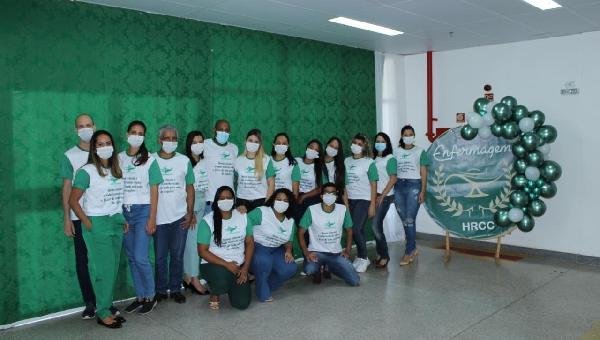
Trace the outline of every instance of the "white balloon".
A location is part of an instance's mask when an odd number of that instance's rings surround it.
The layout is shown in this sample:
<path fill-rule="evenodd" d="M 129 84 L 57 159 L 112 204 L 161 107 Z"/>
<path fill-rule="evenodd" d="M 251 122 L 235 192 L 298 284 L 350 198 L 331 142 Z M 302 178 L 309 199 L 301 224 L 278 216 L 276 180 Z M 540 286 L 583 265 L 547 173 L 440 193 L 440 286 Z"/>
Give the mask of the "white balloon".
<path fill-rule="evenodd" d="M 470 115 L 468 121 L 467 121 L 470 126 L 476 129 L 478 129 L 482 127 L 483 125 L 483 119 L 480 115 L 476 114 L 472 115 Z"/>
<path fill-rule="evenodd" d="M 511 222 L 516 223 L 520 222 L 523 219 L 524 215 L 522 209 L 518 208 L 511 208 L 508 213 L 508 217 Z"/>
<path fill-rule="evenodd" d="M 491 114 L 492 112 L 493 107 L 497 104 L 497 102 L 491 101 L 486 105 L 486 113 Z"/>
<path fill-rule="evenodd" d="M 490 127 L 486 126 L 482 126 L 482 127 L 478 129 L 478 136 L 479 136 L 484 139 L 486 139 L 490 137 L 492 135 Z"/>
<path fill-rule="evenodd" d="M 534 128 L 534 121 L 532 118 L 526 117 L 520 120 L 518 124 L 519 124 L 519 128 L 522 132 L 526 133 L 532 131 Z"/>
<path fill-rule="evenodd" d="M 537 147 L 538 152 L 539 151 L 545 156 L 549 155 L 549 154 L 551 150 L 551 146 L 547 143 Z"/>
<path fill-rule="evenodd" d="M 539 168 L 532 166 L 528 166 L 525 170 L 525 177 L 529 180 L 536 181 L 540 176 L 540 172 Z"/>
<path fill-rule="evenodd" d="M 493 124 L 495 121 L 495 120 L 491 112 L 488 112 L 482 116 L 483 121 L 485 126 L 489 126 Z"/>

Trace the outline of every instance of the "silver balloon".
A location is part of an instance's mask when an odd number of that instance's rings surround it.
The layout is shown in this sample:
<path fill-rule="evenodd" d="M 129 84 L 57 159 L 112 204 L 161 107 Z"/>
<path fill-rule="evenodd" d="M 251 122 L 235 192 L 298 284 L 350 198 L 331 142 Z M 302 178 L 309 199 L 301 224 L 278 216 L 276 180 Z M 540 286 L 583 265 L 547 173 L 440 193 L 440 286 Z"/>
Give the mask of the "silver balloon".
<path fill-rule="evenodd" d="M 518 124 L 521 131 L 525 133 L 529 132 L 533 130 L 535 126 L 535 123 L 533 119 L 528 117 L 525 117 L 520 120 Z"/>
<path fill-rule="evenodd" d="M 490 137 L 492 135 L 491 130 L 489 126 L 484 126 L 478 129 L 478 134 L 481 138 L 486 139 Z"/>
<path fill-rule="evenodd" d="M 476 129 L 478 129 L 482 127 L 483 125 L 483 119 L 480 115 L 476 114 L 473 114 L 468 117 L 467 123 L 472 127 Z"/>
<path fill-rule="evenodd" d="M 487 111 L 489 112 L 487 113 L 482 116 L 484 124 L 484 126 L 491 126 L 494 122 L 495 124 L 495 120 L 491 112 Z"/>
<path fill-rule="evenodd" d="M 538 167 L 530 166 L 528 166 L 525 170 L 525 176 L 528 180 L 535 181 L 539 179 L 540 177 L 540 171 Z"/>
<path fill-rule="evenodd" d="M 537 147 L 537 150 L 541 152 L 544 156 L 548 156 L 551 150 L 551 148 L 550 144 L 547 143 Z"/>
<path fill-rule="evenodd" d="M 516 223 L 520 222 L 523 219 L 524 215 L 523 210 L 519 208 L 511 208 L 508 213 L 508 217 L 511 222 Z"/>

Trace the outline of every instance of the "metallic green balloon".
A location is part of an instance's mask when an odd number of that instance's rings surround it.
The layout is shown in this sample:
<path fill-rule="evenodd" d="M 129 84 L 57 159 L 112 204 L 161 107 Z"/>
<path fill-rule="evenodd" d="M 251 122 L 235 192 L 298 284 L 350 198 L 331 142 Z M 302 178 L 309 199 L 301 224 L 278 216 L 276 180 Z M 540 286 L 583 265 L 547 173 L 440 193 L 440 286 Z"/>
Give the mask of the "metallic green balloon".
<path fill-rule="evenodd" d="M 562 173 L 562 169 L 558 163 L 554 161 L 546 161 L 541 165 L 540 170 L 540 175 L 546 180 L 552 182 L 557 180 L 561 177 Z"/>
<path fill-rule="evenodd" d="M 539 196 L 540 192 L 540 188 L 536 187 L 537 188 L 533 188 L 533 193 Z"/>
<path fill-rule="evenodd" d="M 518 230 L 519 229 L 524 232 L 528 232 L 532 230 L 535 225 L 535 222 L 532 216 L 525 214 L 522 220 L 517 223 Z"/>
<path fill-rule="evenodd" d="M 512 111 L 508 105 L 502 103 L 498 103 L 500 104 L 497 104 L 493 107 L 492 112 L 493 116 L 497 122 L 505 122 L 510 120 L 512 116 Z"/>
<path fill-rule="evenodd" d="M 478 130 L 474 128 L 467 124 L 468 125 L 463 126 L 460 132 L 462 137 L 466 140 L 471 140 L 477 136 L 477 134 Z"/>
<path fill-rule="evenodd" d="M 557 192 L 557 188 L 555 183 L 553 182 L 546 182 L 539 188 L 540 193 L 540 197 L 541 196 L 545 198 L 551 198 L 555 196 Z"/>
<path fill-rule="evenodd" d="M 529 132 L 524 134 L 521 136 L 521 143 L 527 151 L 532 151 L 536 149 L 539 141 L 539 137 L 534 133 L 533 132 Z"/>
<path fill-rule="evenodd" d="M 528 166 L 526 160 L 522 159 L 516 159 L 513 164 L 513 167 L 515 171 L 519 174 L 524 174 L 527 167 Z"/>
<path fill-rule="evenodd" d="M 539 151 L 535 150 L 528 153 L 527 154 L 525 158 L 529 166 L 533 166 L 537 167 L 541 166 L 544 162 L 544 158 L 542 153 Z"/>
<path fill-rule="evenodd" d="M 533 200 L 537 199 L 540 196 L 532 192 L 530 192 L 529 195 L 530 203 Z M 528 189 L 527 187 L 526 189 Z"/>
<path fill-rule="evenodd" d="M 522 208 L 528 205 L 529 201 L 529 197 L 527 193 L 525 191 L 517 190 L 518 191 L 513 191 L 510 195 L 510 203 L 515 207 Z"/>
<path fill-rule="evenodd" d="M 516 138 L 519 134 L 520 131 L 518 125 L 515 121 L 509 121 L 505 123 L 504 123 L 502 127 L 503 131 L 502 132 L 502 136 L 507 139 L 512 139 Z"/>
<path fill-rule="evenodd" d="M 531 215 L 537 217 L 542 216 L 546 211 L 546 205 L 542 200 L 538 199 L 531 200 L 528 206 L 528 209 Z"/>
<path fill-rule="evenodd" d="M 531 197 L 531 189 L 529 187 L 525 187 L 525 188 L 522 189 L 527 193 L 530 194 Z"/>
<path fill-rule="evenodd" d="M 497 137 L 501 137 L 502 136 L 503 126 L 502 124 L 494 123 L 490 126 L 490 127 L 492 134 Z"/>
<path fill-rule="evenodd" d="M 486 106 L 489 102 L 489 100 L 483 97 L 481 98 L 476 99 L 473 105 L 473 111 L 478 113 L 482 115 L 486 113 Z"/>
<path fill-rule="evenodd" d="M 529 113 L 528 109 L 523 105 L 518 105 L 513 108 L 513 116 L 514 120 L 518 122 L 523 118 L 528 117 Z"/>
<path fill-rule="evenodd" d="M 544 124 L 545 119 L 545 115 L 543 112 L 536 110 L 530 112 L 529 117 L 533 119 L 535 128 L 539 128 L 540 127 Z"/>
<path fill-rule="evenodd" d="M 552 143 L 556 140 L 557 136 L 557 131 L 555 127 L 551 125 L 543 125 L 538 129 L 537 134 L 543 142 L 548 143 Z"/>
<path fill-rule="evenodd" d="M 516 106 L 517 106 L 517 99 L 511 96 L 506 96 L 501 99 L 500 103 L 507 105 L 511 110 Z"/>
<path fill-rule="evenodd" d="M 536 188 L 535 187 L 535 181 L 529 180 L 527 180 L 526 187 L 530 189 Z"/>
<path fill-rule="evenodd" d="M 511 149 L 512 153 L 518 158 L 523 158 L 527 155 L 527 151 L 524 147 L 520 142 L 516 142 L 512 144 Z"/>
<path fill-rule="evenodd" d="M 518 189 L 527 187 L 526 186 L 528 181 L 524 175 L 520 174 L 516 175 L 511 179 L 511 184 L 513 188 L 517 188 Z"/>
<path fill-rule="evenodd" d="M 508 210 L 504 209 L 502 210 L 498 210 L 494 215 L 494 222 L 497 226 L 505 228 L 510 226 L 512 223 L 508 217 Z"/>
<path fill-rule="evenodd" d="M 541 178 L 537 180 L 536 183 L 536 187 L 539 188 L 543 186 L 546 182 L 547 181 L 545 181 Z"/>

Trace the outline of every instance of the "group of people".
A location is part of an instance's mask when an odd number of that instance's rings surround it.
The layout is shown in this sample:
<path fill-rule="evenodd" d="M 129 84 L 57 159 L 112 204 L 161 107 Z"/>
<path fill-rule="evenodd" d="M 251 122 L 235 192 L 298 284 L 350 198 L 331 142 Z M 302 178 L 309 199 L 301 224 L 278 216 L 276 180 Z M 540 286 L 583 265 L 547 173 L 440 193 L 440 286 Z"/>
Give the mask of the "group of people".
<path fill-rule="evenodd" d="M 233 308 L 246 309 L 251 301 L 250 281 L 255 279 L 257 299 L 262 302 L 273 301 L 273 293 L 298 272 L 291 247 L 296 237 L 304 257 L 303 272 L 318 283 L 334 274 L 353 287 L 359 285 L 360 275 L 372 264 L 377 268 L 386 268 L 390 260 L 382 223 L 393 201 L 406 233 L 406 249 L 399 265 L 409 265 L 417 257 L 415 221 L 420 204 L 424 201 L 428 161 L 426 152 L 414 144 L 415 136 L 412 126 L 404 126 L 398 148 L 394 148 L 388 135 L 382 132 L 376 135 L 372 147 L 364 134 L 356 134 L 350 142 L 351 155 L 345 158 L 342 140 L 333 136 L 324 146 L 317 138 L 309 141 L 302 156 L 294 158 L 287 133 L 277 133 L 271 145 L 265 145 L 261 131 L 254 128 L 247 133 L 243 152 L 239 155 L 237 146 L 229 141 L 231 125 L 225 120 L 218 120 L 210 137 L 199 131 L 190 131 L 186 136 L 184 154 L 177 152 L 181 136 L 173 125 L 163 125 L 158 132 L 159 151 L 151 154 L 146 147 L 147 128 L 143 121 L 132 121 L 126 129 L 128 147 L 118 154 L 113 137 L 107 130 L 97 130 L 90 114 L 80 114 L 74 123 L 80 143 L 64 153 L 60 167 L 63 183 L 64 233 L 74 238 L 77 276 L 86 307 L 82 314 L 83 319 L 96 319 L 99 324 L 109 328 L 120 328 L 126 320 L 113 305 L 113 290 L 124 245 L 137 298 L 125 308 L 126 312 L 150 313 L 159 302 L 170 299 L 183 304 L 187 298 L 181 293 L 182 286 L 200 295 L 209 295 L 209 309 L 220 309 L 220 295 L 227 294 Z M 376 243 L 376 258 L 368 259 L 364 224 L 373 217 L 372 227 Z M 149 255 L 150 238 L 154 241 L 155 264 L 153 270 Z M 356 257 L 350 261 L 353 242 L 357 249 Z"/>

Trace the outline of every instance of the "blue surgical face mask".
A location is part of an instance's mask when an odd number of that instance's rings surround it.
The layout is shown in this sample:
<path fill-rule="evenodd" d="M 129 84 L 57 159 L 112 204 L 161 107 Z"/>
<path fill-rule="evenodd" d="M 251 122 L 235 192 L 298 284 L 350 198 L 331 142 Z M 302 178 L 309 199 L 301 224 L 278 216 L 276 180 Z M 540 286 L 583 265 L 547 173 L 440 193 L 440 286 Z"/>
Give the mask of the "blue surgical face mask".
<path fill-rule="evenodd" d="M 379 152 L 383 152 L 386 148 L 386 143 L 381 143 L 377 142 L 376 144 L 375 142 L 375 149 Z"/>
<path fill-rule="evenodd" d="M 223 144 L 227 143 L 230 135 L 228 132 L 222 131 L 217 131 L 216 134 L 216 140 L 219 144 Z"/>

